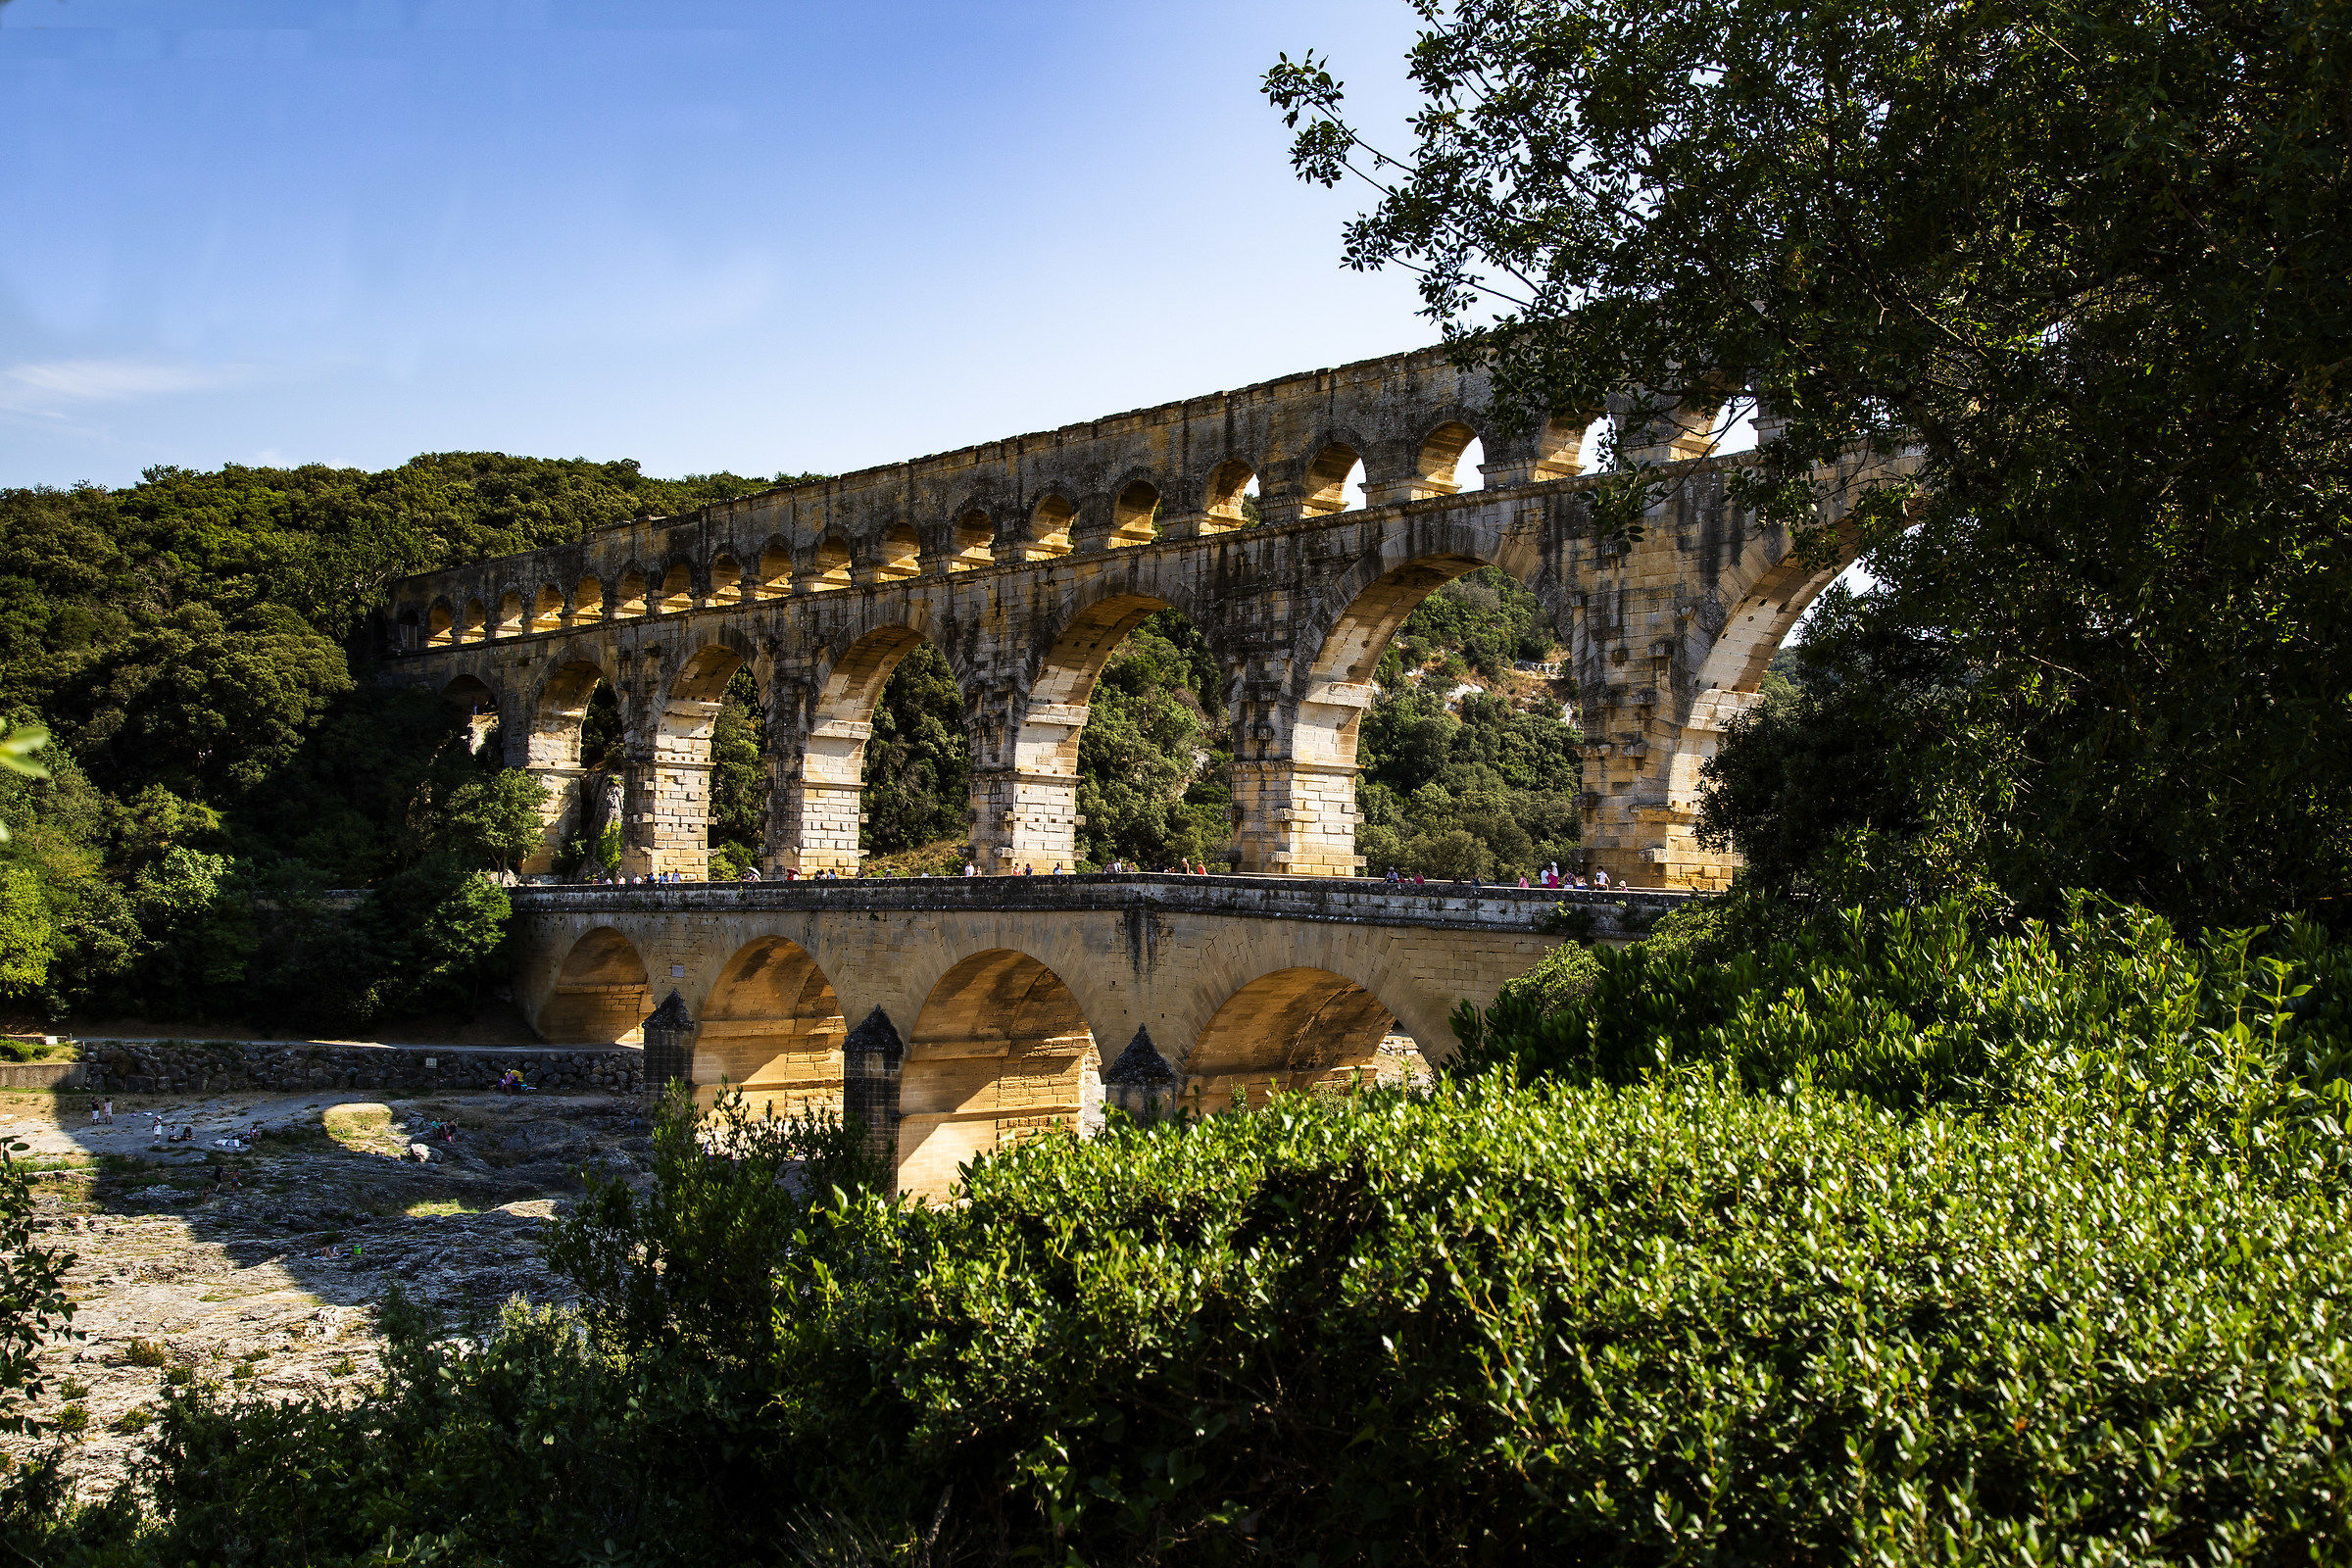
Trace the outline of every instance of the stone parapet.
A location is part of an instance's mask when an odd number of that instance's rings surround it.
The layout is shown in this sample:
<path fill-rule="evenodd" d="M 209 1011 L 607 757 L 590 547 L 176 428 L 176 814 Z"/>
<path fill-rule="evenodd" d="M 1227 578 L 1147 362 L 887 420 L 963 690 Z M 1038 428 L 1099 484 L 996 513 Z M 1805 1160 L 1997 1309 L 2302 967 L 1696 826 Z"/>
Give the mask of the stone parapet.
<path fill-rule="evenodd" d="M 1440 929 L 1541 930 L 1557 906 L 1591 916 L 1575 923 L 1579 936 L 1607 943 L 1639 939 L 1663 915 L 1694 895 L 1669 890 L 1574 890 L 1436 884 L 1395 886 L 1374 878 L 1079 874 L 626 886 L 559 885 L 518 888 L 512 895 L 517 914 L 546 915 L 682 913 L 929 913 L 1159 912 Z"/>
<path fill-rule="evenodd" d="M 558 1092 L 634 1094 L 643 1087 L 643 1053 L 630 1049 L 531 1050 L 264 1042 L 151 1041 L 81 1044 L 75 1089 L 121 1094 L 376 1090 L 405 1094 L 473 1092 L 491 1088 L 505 1072 L 517 1069 L 534 1089 Z"/>

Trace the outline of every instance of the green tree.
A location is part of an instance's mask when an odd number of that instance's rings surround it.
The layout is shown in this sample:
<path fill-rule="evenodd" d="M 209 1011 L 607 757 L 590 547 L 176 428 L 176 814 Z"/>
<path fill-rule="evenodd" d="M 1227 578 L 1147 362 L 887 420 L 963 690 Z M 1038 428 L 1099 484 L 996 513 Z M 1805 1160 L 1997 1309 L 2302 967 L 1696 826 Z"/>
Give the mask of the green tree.
<path fill-rule="evenodd" d="M 1975 856 L 2028 905 L 2048 910 L 2066 885 L 2100 885 L 2201 921 L 2335 904 L 2352 868 L 2352 536 L 2343 526 L 2352 337 L 2343 108 L 2352 69 L 2339 10 L 2311 1 L 2065 5 L 2024 0 L 1959 8 L 1908 0 L 1795 9 L 1749 0 L 1663 0 L 1635 14 L 1600 0 L 1464 0 L 1419 7 L 1428 24 L 1410 59 L 1424 110 L 1385 164 L 1345 121 L 1342 88 L 1320 60 L 1282 63 L 1266 86 L 1297 126 L 1299 172 L 1328 184 L 1361 169 L 1384 192 L 1346 236 L 1350 266 L 1416 268 L 1426 310 L 1524 417 L 1594 415 L 1610 393 L 1642 387 L 1628 429 L 1749 390 L 1767 441 L 1739 498 L 1824 566 L 1838 550 L 1813 523 L 1821 501 L 1837 500 L 1885 586 L 1855 609 L 1896 638 L 1948 643 L 1956 704 L 1878 735 L 1873 764 L 1925 819 L 1976 818 Z M 1906 454 L 1913 471 L 1871 488 L 1835 466 L 1860 443 Z M 1660 481 L 1642 475 L 1596 498 L 1597 523 L 1624 527 Z M 1935 799 L 1974 773 L 1964 813 Z M 1787 839 L 1801 823 L 1730 828 Z"/>
<path fill-rule="evenodd" d="M 505 769 L 463 783 L 449 798 L 442 835 L 451 849 L 470 864 L 510 870 L 543 843 L 547 787 L 531 773 L 517 769 Z"/>
<path fill-rule="evenodd" d="M 512 904 L 495 879 L 450 856 L 425 858 L 374 890 L 356 921 L 375 956 L 376 976 L 356 1007 L 368 1019 L 386 1019 L 427 1013 L 468 1013 L 482 1006 L 506 977 Z"/>
<path fill-rule="evenodd" d="M 748 670 L 738 670 L 731 678 L 713 728 L 709 843 L 712 849 L 726 851 L 723 875 L 732 877 L 756 861 L 763 840 L 769 791 L 768 770 L 764 754 L 765 728 L 757 683 Z"/>
<path fill-rule="evenodd" d="M 88 717 L 75 736 L 75 749 L 104 784 L 124 792 L 155 781 L 192 798 L 232 802 L 290 760 L 332 698 L 351 689 L 353 682 L 343 651 L 288 609 L 265 604 L 225 617 L 207 606 L 187 606 L 167 623 L 131 639 L 117 662 L 97 671 Z"/>
<path fill-rule="evenodd" d="M 968 840 L 970 756 L 964 729 L 964 701 L 945 657 L 930 643 L 911 648 L 894 670 L 877 705 L 863 764 L 865 825 L 860 840 L 869 852 L 894 855 L 947 839 Z"/>

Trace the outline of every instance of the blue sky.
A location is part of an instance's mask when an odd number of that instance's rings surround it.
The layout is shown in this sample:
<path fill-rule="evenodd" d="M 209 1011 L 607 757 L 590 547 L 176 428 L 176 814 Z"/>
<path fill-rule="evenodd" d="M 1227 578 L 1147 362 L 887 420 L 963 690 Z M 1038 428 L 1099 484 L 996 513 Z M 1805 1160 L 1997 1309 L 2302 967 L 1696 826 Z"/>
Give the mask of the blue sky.
<path fill-rule="evenodd" d="M 11 217 L 0 256 L 0 485 L 132 482 L 145 466 L 320 462 L 377 467 L 431 449 L 640 459 L 651 472 L 841 470 L 1406 348 L 1432 339 L 1406 278 L 1341 270 L 1339 229 L 1367 192 L 1326 192 L 1291 177 L 1286 132 L 1255 87 L 1279 51 L 1329 51 L 1373 124 L 1401 123 L 1412 13 L 1396 0 L 1143 0 L 1092 5 L 417 0 L 12 0 L 0 6 L 0 203 Z"/>

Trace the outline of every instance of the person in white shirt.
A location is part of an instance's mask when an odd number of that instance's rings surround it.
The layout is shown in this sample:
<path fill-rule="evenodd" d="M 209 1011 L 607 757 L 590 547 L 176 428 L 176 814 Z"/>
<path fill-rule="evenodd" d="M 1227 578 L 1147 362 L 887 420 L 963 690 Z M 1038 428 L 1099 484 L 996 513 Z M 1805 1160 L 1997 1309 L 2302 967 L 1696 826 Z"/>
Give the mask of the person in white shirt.
<path fill-rule="evenodd" d="M 975 863 L 968 860 L 963 870 L 964 877 L 974 877 L 978 875 L 978 870 Z"/>

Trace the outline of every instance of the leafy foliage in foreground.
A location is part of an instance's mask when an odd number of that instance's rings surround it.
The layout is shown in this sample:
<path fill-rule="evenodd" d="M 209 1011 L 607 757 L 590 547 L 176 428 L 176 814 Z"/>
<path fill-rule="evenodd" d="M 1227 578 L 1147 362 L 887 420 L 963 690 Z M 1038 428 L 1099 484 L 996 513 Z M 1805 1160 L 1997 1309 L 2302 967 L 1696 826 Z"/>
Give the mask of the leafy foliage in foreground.
<path fill-rule="evenodd" d="M 1469 1074 L 1421 1099 L 1391 1092 L 1029 1143 L 973 1166 L 961 1207 L 916 1207 L 873 1196 L 855 1133 L 728 1122 L 706 1144 L 673 1120 L 647 1194 L 597 1184 L 553 1247 L 585 1295 L 579 1314 L 514 1311 L 484 1348 L 439 1346 L 406 1323 L 383 1394 L 354 1408 L 173 1403 L 153 1474 L 158 1561 L 772 1562 L 782 1543 L 811 1561 L 1297 1561 L 2260 1562 L 2332 1560 L 2352 1544 L 2340 1391 L 2351 1376 L 2352 1200 L 2345 1184 L 2346 956 L 2301 933 L 2251 958 L 2243 942 L 2183 943 L 2142 912 L 2099 906 L 2058 931 L 1984 932 L 1951 907 L 1789 949 L 1647 1024 L 1665 1043 L 1548 1074 Z M 1701 972 L 1682 957 L 1600 960 L 1594 1003 Z"/>

